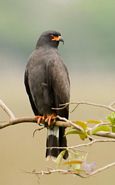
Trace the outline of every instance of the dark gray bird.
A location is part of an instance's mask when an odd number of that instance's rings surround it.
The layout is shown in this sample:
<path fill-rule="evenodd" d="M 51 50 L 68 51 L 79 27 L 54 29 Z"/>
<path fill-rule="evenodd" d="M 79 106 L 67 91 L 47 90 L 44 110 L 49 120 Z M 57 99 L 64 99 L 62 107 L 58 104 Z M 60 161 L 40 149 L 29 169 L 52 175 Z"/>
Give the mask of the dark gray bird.
<path fill-rule="evenodd" d="M 55 31 L 46 31 L 41 35 L 37 42 L 35 50 L 32 53 L 27 64 L 25 74 L 25 83 L 26 89 L 34 114 L 40 118 L 42 118 L 40 116 L 48 117 L 49 115 L 49 123 L 53 116 L 59 115 L 68 119 L 69 106 L 61 110 L 54 110 L 51 108 L 59 108 L 59 105 L 62 104 L 69 102 L 70 98 L 70 85 L 68 73 L 67 69 L 61 57 L 58 52 L 58 46 L 60 41 L 64 42 L 62 38 L 60 33 Z M 63 149 L 51 149 L 48 147 L 66 147 L 67 143 L 66 138 L 64 134 L 65 128 L 61 127 L 53 126 L 48 128 L 48 132 L 46 146 L 47 147 L 46 152 L 46 157 L 49 156 L 57 157 L 58 155 L 62 150 Z M 68 152 L 66 151 L 64 156 L 63 157 L 65 160 L 68 156 Z"/>

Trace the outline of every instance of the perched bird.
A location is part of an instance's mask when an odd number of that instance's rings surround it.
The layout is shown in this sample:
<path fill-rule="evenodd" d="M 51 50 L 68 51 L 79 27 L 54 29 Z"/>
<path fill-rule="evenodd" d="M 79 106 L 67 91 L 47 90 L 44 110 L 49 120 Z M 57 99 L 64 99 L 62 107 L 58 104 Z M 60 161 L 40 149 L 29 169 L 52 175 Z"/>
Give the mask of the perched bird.
<path fill-rule="evenodd" d="M 25 85 L 28 96 L 34 113 L 38 118 L 39 121 L 43 119 L 46 119 L 51 125 L 51 120 L 58 115 L 62 117 L 68 118 L 69 111 L 69 107 L 68 106 L 65 108 L 60 110 L 52 109 L 53 108 L 59 108 L 60 104 L 63 104 L 69 102 L 70 98 L 70 83 L 69 78 L 68 71 L 61 57 L 58 52 L 58 46 L 60 41 L 64 42 L 62 38 L 60 33 L 56 31 L 47 31 L 43 33 L 42 33 L 40 37 L 37 42 L 35 50 L 34 50 L 29 58 L 28 64 L 27 64 L 25 72 Z M 58 155 L 63 149 L 55 148 L 51 148 L 50 150 L 50 147 L 65 147 L 67 146 L 67 142 L 66 138 L 64 134 L 65 129 L 64 127 L 60 127 L 53 125 L 48 127 L 46 147 L 46 157 L 50 156 L 57 157 Z M 68 156 L 68 152 L 66 151 L 63 157 L 65 160 Z"/>

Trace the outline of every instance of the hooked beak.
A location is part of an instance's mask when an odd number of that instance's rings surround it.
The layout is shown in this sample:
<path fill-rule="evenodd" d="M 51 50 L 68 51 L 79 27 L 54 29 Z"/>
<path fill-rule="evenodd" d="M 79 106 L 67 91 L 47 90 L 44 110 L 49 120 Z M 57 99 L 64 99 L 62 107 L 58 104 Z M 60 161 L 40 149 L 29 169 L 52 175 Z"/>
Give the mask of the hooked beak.
<path fill-rule="evenodd" d="M 59 41 L 62 42 L 63 42 L 64 45 L 64 40 L 63 39 L 60 35 L 60 37 Z"/>

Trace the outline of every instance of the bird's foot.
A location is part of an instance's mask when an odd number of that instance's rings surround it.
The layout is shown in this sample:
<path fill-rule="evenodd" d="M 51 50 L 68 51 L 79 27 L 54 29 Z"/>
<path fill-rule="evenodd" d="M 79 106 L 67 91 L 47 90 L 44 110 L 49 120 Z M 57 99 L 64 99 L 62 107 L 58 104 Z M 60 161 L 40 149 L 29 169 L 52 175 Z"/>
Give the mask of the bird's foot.
<path fill-rule="evenodd" d="M 36 116 L 37 124 L 40 124 L 38 125 L 43 124 L 47 123 L 49 127 L 50 126 L 53 125 L 54 122 L 56 118 L 56 115 L 54 114 L 47 114 L 49 115 L 41 116 Z"/>
<path fill-rule="evenodd" d="M 49 114 L 51 115 L 47 115 L 45 121 L 46 123 L 47 121 L 48 126 L 54 125 L 53 124 L 56 118 L 56 115 L 54 114 Z"/>
<path fill-rule="evenodd" d="M 45 122 L 45 116 L 37 116 L 35 117 L 37 121 L 37 124 L 41 124 Z"/>

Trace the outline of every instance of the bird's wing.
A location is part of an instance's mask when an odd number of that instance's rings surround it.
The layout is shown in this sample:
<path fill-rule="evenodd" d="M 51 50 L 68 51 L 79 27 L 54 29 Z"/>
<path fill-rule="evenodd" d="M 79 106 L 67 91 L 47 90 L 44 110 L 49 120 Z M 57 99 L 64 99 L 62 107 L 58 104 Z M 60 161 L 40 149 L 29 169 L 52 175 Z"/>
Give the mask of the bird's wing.
<path fill-rule="evenodd" d="M 68 103 L 70 99 L 70 84 L 69 77 L 67 69 L 62 60 L 60 56 L 58 58 L 58 55 L 55 59 L 48 62 L 48 73 L 47 71 L 48 86 L 50 86 L 50 88 L 53 92 L 52 91 L 54 98 L 54 105 L 55 107 L 53 108 L 57 108 L 61 105 L 60 104 Z M 56 111 L 57 114 L 61 116 L 63 116 L 67 118 L 68 118 L 68 107 L 66 107 L 66 108 L 59 111 Z"/>
<path fill-rule="evenodd" d="M 24 75 L 24 82 L 26 89 L 27 94 L 28 94 L 31 105 L 32 108 L 36 116 L 38 113 L 35 103 L 34 105 L 34 101 L 32 97 L 29 85 L 28 80 L 28 73 L 27 68 Z"/>
<path fill-rule="evenodd" d="M 46 70 L 47 82 L 48 88 L 50 91 L 49 96 L 52 96 L 54 109 L 55 108 L 59 108 L 60 104 L 63 104 L 69 102 L 70 96 L 70 86 L 69 77 L 67 69 L 64 64 L 60 56 L 58 55 L 53 55 L 52 58 L 54 59 L 49 60 L 49 61 L 46 65 Z M 53 131 L 53 135 L 51 130 L 49 130 L 49 133 L 47 139 L 47 147 L 51 147 L 52 145 L 52 141 L 54 141 L 53 146 L 67 147 L 67 141 L 65 135 L 65 129 L 64 127 L 60 127 L 60 128 L 54 126 Z M 62 117 L 68 118 L 69 110 L 69 106 L 61 110 L 55 110 L 56 114 Z M 55 149 L 54 151 L 47 148 L 46 155 L 46 156 L 51 155 L 57 157 L 57 154 L 61 152 L 63 150 L 61 149 Z M 63 157 L 65 160 L 68 156 L 68 152 L 66 151 Z"/>

